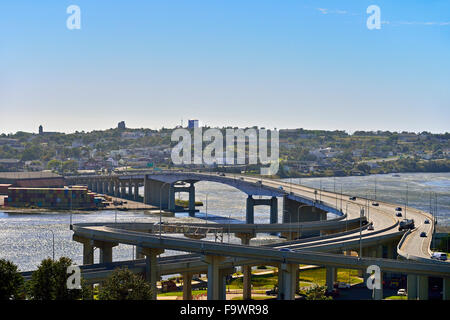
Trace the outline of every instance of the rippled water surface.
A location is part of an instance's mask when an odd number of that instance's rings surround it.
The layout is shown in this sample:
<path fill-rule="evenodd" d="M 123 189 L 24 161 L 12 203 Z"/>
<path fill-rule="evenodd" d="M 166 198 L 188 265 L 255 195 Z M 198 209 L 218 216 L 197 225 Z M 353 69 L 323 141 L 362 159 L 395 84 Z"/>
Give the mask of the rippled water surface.
<path fill-rule="evenodd" d="M 66 213 L 32 214 L 10 214 L 0 211 L 0 258 L 6 258 L 17 264 L 22 271 L 35 269 L 42 259 L 53 256 L 53 244 L 56 259 L 61 256 L 71 257 L 78 264 L 82 264 L 82 245 L 72 240 L 72 233 L 69 229 L 70 215 Z M 389 174 L 360 177 L 321 178 L 297 179 L 285 179 L 294 183 L 299 183 L 309 186 L 339 192 L 346 194 L 375 198 L 375 183 L 376 185 L 376 199 L 404 204 L 406 200 L 406 188 L 408 188 L 408 205 L 430 211 L 430 192 L 433 192 L 431 204 L 431 209 L 435 210 L 435 193 L 437 197 L 437 216 L 441 224 L 450 225 L 450 173 L 418 173 L 416 174 L 400 174 L 399 178 Z M 232 187 L 210 182 L 198 182 L 196 186 L 196 200 L 204 203 L 198 216 L 204 222 L 206 207 L 207 203 L 208 220 L 220 222 L 227 221 L 235 223 L 245 220 L 245 213 L 246 195 Z M 113 222 L 117 218 L 118 222 L 132 221 L 159 222 L 159 216 L 136 211 L 116 211 L 99 211 L 94 213 L 72 214 L 73 223 L 86 222 Z M 120 245 L 113 250 L 113 257 L 114 261 L 133 259 L 134 247 L 126 245 Z M 255 223 L 269 223 L 269 208 L 264 206 L 256 206 L 255 211 Z M 188 215 L 184 213 L 177 213 L 175 218 L 162 218 L 166 220 L 174 219 L 178 221 Z M 237 242 L 239 241 L 225 234 L 224 241 Z M 282 203 L 280 198 L 279 203 L 279 217 L 281 217 Z M 181 199 L 187 199 L 187 194 L 180 193 Z M 98 262 L 98 250 L 95 250 L 95 261 Z M 172 250 L 165 254 L 175 254 Z"/>

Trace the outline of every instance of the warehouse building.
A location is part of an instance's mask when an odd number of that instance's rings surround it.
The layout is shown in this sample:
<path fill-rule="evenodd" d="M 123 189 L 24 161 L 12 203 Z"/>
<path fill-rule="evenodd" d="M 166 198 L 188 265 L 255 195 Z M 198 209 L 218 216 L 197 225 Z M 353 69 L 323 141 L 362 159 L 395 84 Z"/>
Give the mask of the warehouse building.
<path fill-rule="evenodd" d="M 57 174 L 50 172 L 43 171 L 41 172 L 0 172 L 0 184 L 9 184 L 13 187 L 41 188 L 53 188 L 64 187 L 65 183 L 65 179 L 61 176 Z"/>

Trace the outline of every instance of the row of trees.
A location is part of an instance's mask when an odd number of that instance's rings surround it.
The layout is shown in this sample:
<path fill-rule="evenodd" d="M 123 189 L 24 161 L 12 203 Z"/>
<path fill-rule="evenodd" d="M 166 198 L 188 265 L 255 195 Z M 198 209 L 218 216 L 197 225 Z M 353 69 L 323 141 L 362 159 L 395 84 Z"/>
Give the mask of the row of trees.
<path fill-rule="evenodd" d="M 75 289 L 69 290 L 67 287 L 67 280 L 70 275 L 67 272 L 67 268 L 72 264 L 72 260 L 66 257 L 62 257 L 58 260 L 44 259 L 36 270 L 32 274 L 31 280 L 26 282 L 15 264 L 5 259 L 0 259 L 0 300 L 90 300 L 94 299 L 94 289 L 82 280 L 81 285 L 81 289 Z M 100 300 L 150 300 L 152 291 L 149 284 L 140 276 L 134 274 L 127 269 L 116 269 L 107 280 L 103 283 L 96 296 Z"/>

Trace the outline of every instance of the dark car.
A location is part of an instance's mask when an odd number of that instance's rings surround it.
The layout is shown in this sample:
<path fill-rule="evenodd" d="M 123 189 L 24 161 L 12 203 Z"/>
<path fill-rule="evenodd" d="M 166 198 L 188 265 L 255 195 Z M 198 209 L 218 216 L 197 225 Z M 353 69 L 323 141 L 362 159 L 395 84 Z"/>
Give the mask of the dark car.
<path fill-rule="evenodd" d="M 398 217 L 402 217 L 402 213 L 401 212 L 397 212 L 396 215 Z"/>
<path fill-rule="evenodd" d="M 424 222 L 425 224 L 429 224 L 430 222 L 427 218 Z"/>
<path fill-rule="evenodd" d="M 427 236 L 425 232 L 421 232 L 420 235 L 420 237 L 426 237 Z"/>
<path fill-rule="evenodd" d="M 352 196 L 353 197 L 349 197 L 349 200 L 355 201 L 356 199 L 356 197 Z"/>
<path fill-rule="evenodd" d="M 398 211 L 402 211 L 402 208 L 400 207 L 398 207 L 394 210 Z"/>

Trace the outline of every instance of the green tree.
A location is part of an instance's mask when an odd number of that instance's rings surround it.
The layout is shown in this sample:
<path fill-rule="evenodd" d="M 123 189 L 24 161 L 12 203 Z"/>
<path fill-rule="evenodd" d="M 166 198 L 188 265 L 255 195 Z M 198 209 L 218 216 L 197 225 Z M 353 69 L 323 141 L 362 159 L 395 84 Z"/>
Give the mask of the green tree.
<path fill-rule="evenodd" d="M 59 260 L 55 261 L 49 258 L 42 261 L 37 270 L 32 273 L 32 278 L 28 288 L 30 297 L 35 300 L 71 300 L 80 299 L 82 296 L 82 290 L 75 289 L 71 290 L 67 289 L 67 280 L 69 276 L 67 273 L 67 269 L 72 263 L 72 259 L 65 257 L 61 257 Z"/>
<path fill-rule="evenodd" d="M 151 293 L 152 293 L 150 285 L 140 276 L 134 274 L 126 268 L 122 269 L 119 268 L 114 270 L 111 275 L 100 289 L 98 296 L 99 300 L 147 300 L 151 299 Z"/>
<path fill-rule="evenodd" d="M 327 288 L 324 286 L 322 286 L 314 285 L 307 290 L 305 294 L 306 294 L 306 299 L 309 300 L 332 300 L 332 298 L 327 296 L 326 297 Z"/>
<path fill-rule="evenodd" d="M 13 300 L 22 298 L 24 280 L 22 276 L 18 270 L 16 265 L 9 261 L 1 258 L 0 263 L 0 300 Z"/>
<path fill-rule="evenodd" d="M 67 160 L 69 161 L 64 161 L 62 164 L 62 171 L 65 172 L 76 172 L 78 168 L 78 165 L 76 161 L 74 160 Z"/>
<path fill-rule="evenodd" d="M 47 164 L 47 168 L 51 170 L 59 172 L 61 170 L 62 166 L 62 165 L 61 161 L 54 159 L 52 160 L 50 160 Z"/>

